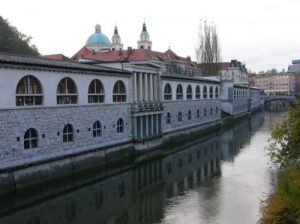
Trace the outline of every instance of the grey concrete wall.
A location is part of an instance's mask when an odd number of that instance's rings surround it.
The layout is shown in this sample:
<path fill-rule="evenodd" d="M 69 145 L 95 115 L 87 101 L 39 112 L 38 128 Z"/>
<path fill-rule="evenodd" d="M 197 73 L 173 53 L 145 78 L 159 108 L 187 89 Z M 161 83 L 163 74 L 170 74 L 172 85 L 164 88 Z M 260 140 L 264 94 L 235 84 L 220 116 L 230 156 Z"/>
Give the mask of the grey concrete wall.
<path fill-rule="evenodd" d="M 0 168 L 8 166 L 16 166 L 19 164 L 30 163 L 37 161 L 75 153 L 124 142 L 132 139 L 132 131 L 131 104 L 122 103 L 112 104 L 88 106 L 65 106 L 59 107 L 22 109 L 2 110 L 0 114 L 1 127 L 0 128 L 0 157 L 1 161 Z M 38 147 L 31 149 L 24 149 L 24 134 L 29 128 L 33 128 L 37 130 L 38 134 Z M 66 124 L 73 124 L 74 134 L 74 138 L 72 142 L 63 142 L 63 129 Z M 102 123 L 102 133 L 101 137 L 93 137 L 93 123 L 98 120 Z M 122 118 L 124 122 L 124 133 L 117 133 L 117 119 Z"/>
<path fill-rule="evenodd" d="M 199 125 L 218 120 L 221 118 L 221 114 L 220 101 L 219 99 L 204 99 L 202 100 L 190 100 L 164 101 L 163 104 L 164 108 L 164 112 L 162 122 L 162 128 L 163 132 L 170 132 L 185 128 L 191 127 L 197 125 Z M 170 124 L 167 124 L 167 113 L 171 113 L 171 120 Z M 180 123 L 178 120 L 178 114 L 180 110 L 182 114 L 182 120 Z M 192 114 L 191 119 L 188 118 L 188 113 L 190 109 Z M 197 117 L 197 112 L 198 108 L 200 111 L 200 118 Z M 210 108 L 214 109 L 212 115 L 210 113 Z M 207 113 L 204 117 L 204 109 L 206 109 Z M 216 108 L 218 108 L 218 112 L 216 115 Z"/>

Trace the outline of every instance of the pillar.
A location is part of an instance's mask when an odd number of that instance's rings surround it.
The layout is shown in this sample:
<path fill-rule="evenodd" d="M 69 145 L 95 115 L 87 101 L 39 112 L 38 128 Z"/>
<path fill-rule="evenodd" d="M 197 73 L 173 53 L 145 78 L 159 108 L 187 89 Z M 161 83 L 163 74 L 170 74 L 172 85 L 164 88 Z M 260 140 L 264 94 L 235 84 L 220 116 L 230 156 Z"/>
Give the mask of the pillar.
<path fill-rule="evenodd" d="M 144 137 L 143 132 L 143 116 L 140 116 L 140 137 L 143 138 Z"/>
<path fill-rule="evenodd" d="M 145 121 L 146 127 L 144 127 L 146 131 L 145 130 L 146 136 L 144 137 L 148 137 L 149 136 L 148 127 L 149 123 L 148 125 L 148 115 L 145 115 Z"/>
<path fill-rule="evenodd" d="M 158 101 L 158 87 L 157 89 L 158 83 L 157 84 L 158 77 L 157 79 L 158 74 L 154 74 L 153 77 L 153 84 L 154 82 L 153 87 L 153 95 L 154 101 Z"/>
<path fill-rule="evenodd" d="M 143 84 L 142 73 L 140 73 L 138 74 L 139 82 L 139 92 L 138 96 L 139 94 L 139 99 L 137 100 L 142 101 L 143 101 Z"/>
<path fill-rule="evenodd" d="M 150 120 L 149 125 L 150 123 L 150 131 L 149 135 L 151 136 L 155 135 L 153 133 L 153 115 L 149 115 Z"/>
<path fill-rule="evenodd" d="M 157 133 L 159 134 L 160 133 L 159 122 L 159 118 L 160 114 L 156 114 L 156 125 Z"/>
<path fill-rule="evenodd" d="M 147 101 L 148 101 L 148 78 L 147 73 L 145 73 L 143 74 L 144 78 L 144 100 Z"/>
<path fill-rule="evenodd" d="M 153 78 L 154 78 L 153 74 L 149 74 L 150 88 L 149 87 L 150 92 L 149 90 L 150 96 L 149 94 L 150 101 L 154 102 L 152 101 L 154 101 L 154 96 L 153 95 L 154 91 L 153 86 Z"/>
<path fill-rule="evenodd" d="M 137 76 L 136 72 L 134 72 L 133 77 L 133 82 L 134 96 L 134 101 L 136 102 L 138 100 L 137 95 Z"/>

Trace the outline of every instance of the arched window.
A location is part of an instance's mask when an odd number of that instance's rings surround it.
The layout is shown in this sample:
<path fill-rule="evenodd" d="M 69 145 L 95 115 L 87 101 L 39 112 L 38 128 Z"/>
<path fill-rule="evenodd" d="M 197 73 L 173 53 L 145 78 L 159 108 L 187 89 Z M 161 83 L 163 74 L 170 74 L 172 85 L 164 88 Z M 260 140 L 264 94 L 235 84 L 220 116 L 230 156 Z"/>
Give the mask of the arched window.
<path fill-rule="evenodd" d="M 168 111 L 166 119 L 166 123 L 169 124 L 171 123 L 171 115 Z"/>
<path fill-rule="evenodd" d="M 210 116 L 214 115 L 213 114 L 213 108 L 211 106 L 210 111 Z"/>
<path fill-rule="evenodd" d="M 178 116 L 178 122 L 181 122 L 182 120 L 182 115 L 181 111 L 179 111 Z"/>
<path fill-rule="evenodd" d="M 182 100 L 183 98 L 183 89 L 181 85 L 179 83 L 176 90 L 176 100 Z"/>
<path fill-rule="evenodd" d="M 37 148 L 38 141 L 38 137 L 37 132 L 35 129 L 31 128 L 29 129 L 25 132 L 24 139 L 24 149 L 28 149 Z"/>
<path fill-rule="evenodd" d="M 200 118 L 200 111 L 201 110 L 197 109 L 197 118 Z"/>
<path fill-rule="evenodd" d="M 93 128 L 93 137 L 100 137 L 101 135 L 101 125 L 100 121 L 96 121 L 95 123 L 94 121 Z"/>
<path fill-rule="evenodd" d="M 219 109 L 220 108 L 216 107 L 216 115 L 218 115 L 219 111 Z"/>
<path fill-rule="evenodd" d="M 68 124 L 64 126 L 63 131 L 63 142 L 72 142 L 73 140 L 73 126 L 70 124 Z"/>
<path fill-rule="evenodd" d="M 205 85 L 203 88 L 203 98 L 205 98 L 206 100 L 207 96 L 207 87 Z"/>
<path fill-rule="evenodd" d="M 205 107 L 204 109 L 204 117 L 206 117 L 207 113 L 207 109 Z"/>
<path fill-rule="evenodd" d="M 189 110 L 188 113 L 188 120 L 191 120 L 192 116 L 191 110 Z"/>
<path fill-rule="evenodd" d="M 186 94 L 186 98 L 188 99 L 192 99 L 192 89 L 191 85 L 188 85 Z"/>
<path fill-rule="evenodd" d="M 123 82 L 119 80 L 120 81 L 118 81 L 114 84 L 113 91 L 113 102 L 126 102 L 126 90 L 125 86 Z"/>
<path fill-rule="evenodd" d="M 66 77 L 67 78 L 63 78 L 59 83 L 57 89 L 57 104 L 76 104 L 77 102 L 78 95 L 77 94 L 77 89 L 74 81 L 70 78 Z"/>
<path fill-rule="evenodd" d="M 24 77 L 23 77 L 19 82 L 16 89 L 16 106 L 24 106 L 41 105 L 43 104 L 43 100 L 42 87 L 38 79 L 33 76 L 29 75 L 28 75 Z"/>
<path fill-rule="evenodd" d="M 233 98 L 236 99 L 236 90 L 234 90 Z"/>
<path fill-rule="evenodd" d="M 215 98 L 218 99 L 219 97 L 218 87 L 215 87 Z"/>
<path fill-rule="evenodd" d="M 209 98 L 213 98 L 213 88 L 214 87 L 210 86 L 209 93 Z"/>
<path fill-rule="evenodd" d="M 196 99 L 200 99 L 201 95 L 200 88 L 197 84 L 195 94 Z"/>
<path fill-rule="evenodd" d="M 124 123 L 122 118 L 119 118 L 117 122 L 117 133 L 123 133 L 124 131 Z"/>
<path fill-rule="evenodd" d="M 104 102 L 104 89 L 102 84 L 100 80 L 94 79 L 90 84 L 88 90 L 88 102 L 91 103 L 100 103 Z"/>
<path fill-rule="evenodd" d="M 171 86 L 168 82 L 165 86 L 164 91 L 164 100 L 172 100 L 172 91 Z"/>

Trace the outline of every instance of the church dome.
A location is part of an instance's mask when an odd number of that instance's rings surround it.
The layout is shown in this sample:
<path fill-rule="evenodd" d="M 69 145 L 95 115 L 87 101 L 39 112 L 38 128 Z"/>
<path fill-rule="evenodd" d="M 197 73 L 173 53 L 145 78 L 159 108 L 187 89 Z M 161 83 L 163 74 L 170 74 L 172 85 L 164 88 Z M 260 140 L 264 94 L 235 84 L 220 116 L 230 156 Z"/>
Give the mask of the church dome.
<path fill-rule="evenodd" d="M 103 34 L 101 32 L 101 27 L 98 23 L 95 27 L 95 33 L 91 35 L 88 39 L 86 43 L 86 45 L 109 45 L 111 44 L 109 38 Z"/>

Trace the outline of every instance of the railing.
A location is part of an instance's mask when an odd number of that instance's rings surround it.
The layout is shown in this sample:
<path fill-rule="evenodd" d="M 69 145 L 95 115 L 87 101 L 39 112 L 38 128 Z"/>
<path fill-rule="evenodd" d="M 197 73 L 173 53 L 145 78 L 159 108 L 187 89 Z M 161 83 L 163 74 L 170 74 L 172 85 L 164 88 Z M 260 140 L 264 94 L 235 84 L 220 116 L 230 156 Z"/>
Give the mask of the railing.
<path fill-rule="evenodd" d="M 135 102 L 132 106 L 132 112 L 141 112 L 154 111 L 158 111 L 163 110 L 163 104 L 160 102 Z"/>
<path fill-rule="evenodd" d="M 264 96 L 263 99 L 264 97 L 264 102 L 267 103 L 273 101 L 283 101 L 281 100 L 289 101 L 293 101 L 297 98 L 295 96 L 291 95 L 287 95 L 283 96 Z"/>

